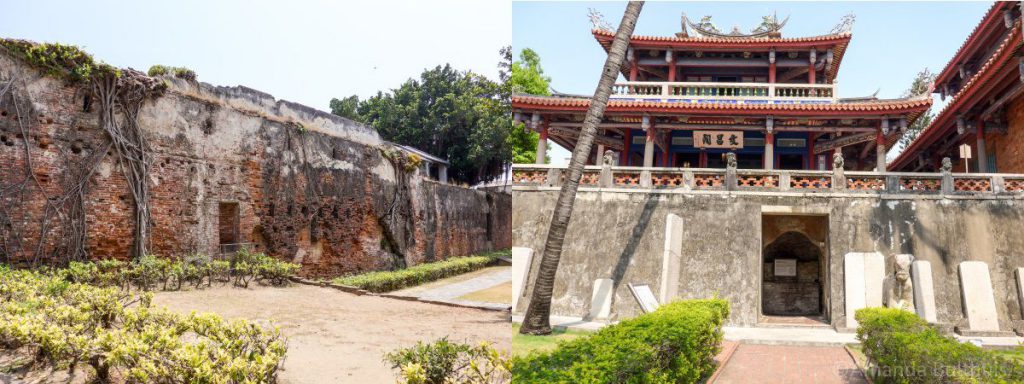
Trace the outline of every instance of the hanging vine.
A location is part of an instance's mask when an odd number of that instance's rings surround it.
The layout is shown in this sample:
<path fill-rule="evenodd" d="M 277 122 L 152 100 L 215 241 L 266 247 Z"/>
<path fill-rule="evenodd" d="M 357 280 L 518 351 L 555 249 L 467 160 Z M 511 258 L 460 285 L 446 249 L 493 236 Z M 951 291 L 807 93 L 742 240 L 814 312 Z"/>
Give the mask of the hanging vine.
<path fill-rule="evenodd" d="M 31 265 L 40 265 L 44 257 L 44 247 L 56 221 L 60 224 L 63 241 L 55 245 L 51 260 L 60 263 L 87 258 L 86 244 L 88 237 L 86 221 L 85 201 L 90 179 L 111 147 L 115 148 L 119 163 L 132 193 L 134 205 L 134 237 L 130 255 L 137 257 L 146 253 L 150 226 L 148 172 L 151 161 L 150 150 L 138 125 L 138 112 L 145 100 L 162 94 L 166 88 L 166 83 L 133 70 L 120 70 L 108 65 L 94 62 L 91 56 L 76 47 L 58 44 L 37 44 L 22 40 L 0 39 L 0 50 L 17 58 L 42 71 L 44 75 L 59 78 L 97 100 L 100 126 L 107 134 L 108 141 L 78 162 L 66 153 L 62 145 L 55 146 L 64 160 L 64 174 L 61 193 L 56 196 L 47 196 L 34 169 L 30 147 L 24 121 L 31 117 L 20 109 L 23 102 L 15 91 L 13 77 L 0 90 L 0 103 L 9 94 L 24 147 L 24 174 L 21 180 L 0 187 L 0 195 L 6 204 L 0 205 L 0 224 L 5 231 L 0 250 L 8 263 L 15 251 L 25 255 L 22 239 L 26 238 L 14 221 L 14 212 L 25 212 L 24 206 L 31 185 L 42 195 L 45 206 L 39 221 L 39 234 L 29 258 Z M 29 100 L 25 104 L 29 107 L 34 104 Z"/>

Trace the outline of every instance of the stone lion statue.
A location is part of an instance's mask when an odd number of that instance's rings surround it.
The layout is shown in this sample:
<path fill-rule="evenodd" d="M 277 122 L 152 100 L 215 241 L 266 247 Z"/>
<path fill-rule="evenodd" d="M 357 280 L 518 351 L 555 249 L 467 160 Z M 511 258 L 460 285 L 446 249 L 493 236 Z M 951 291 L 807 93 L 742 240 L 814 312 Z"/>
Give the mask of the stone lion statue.
<path fill-rule="evenodd" d="M 947 157 L 942 158 L 941 167 L 942 172 L 951 172 L 952 168 L 951 158 Z"/>
<path fill-rule="evenodd" d="M 732 169 L 736 169 L 737 167 L 737 159 L 735 153 L 729 151 L 726 155 L 727 164 L 727 168 Z"/>
<path fill-rule="evenodd" d="M 842 153 L 837 151 L 833 155 L 833 170 L 844 169 L 844 163 L 845 165 L 844 159 Z"/>
<path fill-rule="evenodd" d="M 910 267 L 913 260 L 913 256 L 908 254 L 900 254 L 895 256 L 895 270 L 894 274 L 886 278 L 884 285 L 885 301 L 885 306 L 891 308 L 897 308 L 913 312 L 915 312 L 913 285 L 910 273 Z"/>

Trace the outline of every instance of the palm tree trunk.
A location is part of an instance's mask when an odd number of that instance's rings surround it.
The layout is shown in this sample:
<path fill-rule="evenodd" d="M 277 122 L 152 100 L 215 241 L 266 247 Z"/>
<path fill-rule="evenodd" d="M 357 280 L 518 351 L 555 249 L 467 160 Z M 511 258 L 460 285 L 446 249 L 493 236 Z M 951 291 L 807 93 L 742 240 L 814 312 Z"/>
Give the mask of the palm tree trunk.
<path fill-rule="evenodd" d="M 524 334 L 551 334 L 551 329 L 549 320 L 552 293 L 567 226 L 570 219 L 579 182 L 596 134 L 597 128 L 601 121 L 611 93 L 612 87 L 620 71 L 636 23 L 644 3 L 643 1 L 630 1 L 620 23 L 603 69 L 600 81 L 591 102 L 569 164 L 567 178 L 560 191 L 548 232 L 543 255 L 529 305 L 520 332 Z"/>

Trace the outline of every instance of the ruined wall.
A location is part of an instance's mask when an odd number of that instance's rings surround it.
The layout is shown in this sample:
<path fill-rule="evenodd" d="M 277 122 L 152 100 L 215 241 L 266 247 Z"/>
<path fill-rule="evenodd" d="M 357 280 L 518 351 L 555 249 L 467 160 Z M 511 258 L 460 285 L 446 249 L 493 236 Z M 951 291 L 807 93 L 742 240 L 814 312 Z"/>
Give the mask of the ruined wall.
<path fill-rule="evenodd" d="M 760 312 L 761 264 L 764 229 L 773 237 L 783 230 L 762 227 L 763 215 L 815 215 L 828 217 L 825 262 L 827 274 L 827 319 L 833 324 L 845 324 L 843 284 L 843 257 L 846 253 L 878 251 L 887 256 L 887 273 L 894 273 L 893 254 L 908 253 L 932 263 L 939 322 L 957 325 L 963 321 L 957 264 L 967 260 L 985 261 L 990 268 L 1001 328 L 1008 331 L 1021 316 L 1012 269 L 1024 266 L 1024 202 L 1020 197 L 978 198 L 959 197 L 944 199 L 938 196 L 866 196 L 783 193 L 666 192 L 652 193 L 580 190 L 569 226 L 553 295 L 553 314 L 582 317 L 588 313 L 594 279 L 613 278 L 616 284 L 612 308 L 613 318 L 627 318 L 640 313 L 626 283 L 660 285 L 666 218 L 670 212 L 684 219 L 683 247 L 678 292 L 682 298 L 706 298 L 716 294 L 732 302 L 731 325 L 755 326 Z M 514 191 L 513 228 L 514 245 L 540 251 L 558 192 L 550 188 L 517 187 Z M 535 257 L 530 274 L 534 277 L 541 257 Z M 521 299 L 517 311 L 525 311 L 527 299 Z"/>
<path fill-rule="evenodd" d="M 418 174 L 398 171 L 379 151 L 387 145 L 367 126 L 243 87 L 218 87 L 168 78 L 169 90 L 162 96 L 144 104 L 138 120 L 155 158 L 150 168 L 152 223 L 151 251 L 163 255 L 219 252 L 222 228 L 220 204 L 237 203 L 238 240 L 283 259 L 303 264 L 304 275 L 328 276 L 393 267 L 511 246 L 510 237 L 498 231 L 509 231 L 511 197 L 427 181 Z M 89 169 L 98 162 L 84 192 L 88 234 L 87 249 L 91 258 L 126 258 L 131 244 L 131 197 L 115 155 L 83 90 L 68 86 L 0 53 L 0 89 L 13 78 L 13 88 L 0 102 L 0 216 L 11 220 L 0 224 L 0 255 L 17 262 L 35 256 L 56 261 L 63 257 L 63 228 L 54 208 L 65 203 L 54 198 L 63 194 L 76 172 Z M 43 245 L 37 248 L 42 227 Z"/>

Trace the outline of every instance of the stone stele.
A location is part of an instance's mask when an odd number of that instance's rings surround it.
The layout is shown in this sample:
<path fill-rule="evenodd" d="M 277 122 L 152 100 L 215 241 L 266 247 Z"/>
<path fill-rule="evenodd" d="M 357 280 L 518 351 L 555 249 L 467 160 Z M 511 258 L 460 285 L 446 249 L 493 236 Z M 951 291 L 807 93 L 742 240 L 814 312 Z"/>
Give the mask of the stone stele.
<path fill-rule="evenodd" d="M 588 319 L 594 320 L 607 319 L 610 317 L 612 297 L 615 282 L 611 279 L 596 279 L 594 282 L 594 288 L 591 301 L 591 307 Z"/>
<path fill-rule="evenodd" d="M 849 328 L 855 328 L 859 325 L 855 318 L 855 310 L 866 307 L 865 282 L 864 274 L 865 270 L 865 253 L 847 253 L 844 257 L 844 281 L 846 326 Z"/>
<path fill-rule="evenodd" d="M 971 331 L 999 331 L 998 319 L 988 265 L 981 261 L 966 261 L 959 264 L 959 274 L 964 311 Z"/>
<path fill-rule="evenodd" d="M 526 282 L 532 262 L 533 250 L 529 248 L 521 247 L 512 247 L 512 264 L 513 286 L 512 308 L 515 310 L 518 300 L 523 293 L 523 288 Z"/>
<path fill-rule="evenodd" d="M 864 253 L 864 273 L 865 295 L 865 305 L 868 307 L 879 307 L 883 306 L 884 291 L 883 290 L 885 274 L 885 258 L 880 252 L 871 252 L 869 253 Z"/>
<path fill-rule="evenodd" d="M 1017 268 L 1015 272 L 1017 282 L 1017 286 L 1018 302 L 1019 303 L 1022 315 L 1022 318 L 1024 318 L 1024 267 L 1020 268 Z"/>
<path fill-rule="evenodd" d="M 667 214 L 666 225 L 665 244 L 663 254 L 663 264 L 659 296 L 659 302 L 664 305 L 677 295 L 678 289 L 678 282 L 680 274 L 680 263 L 683 241 L 683 220 L 680 216 L 673 214 Z"/>
<path fill-rule="evenodd" d="M 934 292 L 934 288 L 930 262 L 925 260 L 914 260 L 911 265 L 911 273 L 913 282 L 914 300 L 916 312 L 920 317 L 930 323 L 937 323 L 937 313 Z"/>

